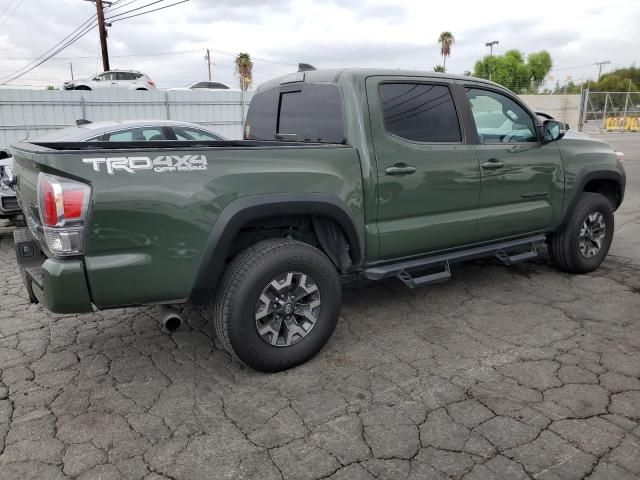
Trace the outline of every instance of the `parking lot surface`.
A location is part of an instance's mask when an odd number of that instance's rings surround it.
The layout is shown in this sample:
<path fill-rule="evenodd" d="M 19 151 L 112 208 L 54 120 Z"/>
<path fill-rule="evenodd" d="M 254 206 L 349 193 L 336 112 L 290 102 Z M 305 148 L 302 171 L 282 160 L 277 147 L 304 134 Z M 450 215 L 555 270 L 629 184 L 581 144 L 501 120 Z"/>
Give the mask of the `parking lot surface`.
<path fill-rule="evenodd" d="M 541 261 L 505 267 L 490 259 L 456 267 L 453 282 L 411 291 L 394 280 L 379 283 L 357 280 L 345 284 L 343 310 L 337 330 L 327 347 L 312 361 L 288 372 L 266 375 L 243 368 L 219 348 L 211 327 L 198 310 L 185 310 L 188 324 L 172 335 L 162 331 L 151 308 L 135 308 L 72 316 L 54 315 L 28 303 L 14 258 L 10 228 L 0 228 L 0 479 L 323 479 L 582 479 L 631 479 L 640 477 L 640 150 L 640 135 L 606 137 L 627 154 L 628 190 L 625 204 L 616 217 L 618 230 L 610 256 L 596 273 L 580 276 L 565 275 Z"/>

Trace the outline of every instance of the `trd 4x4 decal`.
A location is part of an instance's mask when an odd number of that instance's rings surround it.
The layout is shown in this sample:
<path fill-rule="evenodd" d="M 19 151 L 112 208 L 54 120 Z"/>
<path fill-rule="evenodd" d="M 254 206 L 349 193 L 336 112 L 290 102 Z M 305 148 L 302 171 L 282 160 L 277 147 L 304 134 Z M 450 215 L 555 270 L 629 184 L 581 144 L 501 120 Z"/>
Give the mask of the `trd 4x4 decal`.
<path fill-rule="evenodd" d="M 207 170 L 207 159 L 205 155 L 163 155 L 153 158 L 141 156 L 131 157 L 91 158 L 82 159 L 84 163 L 92 164 L 95 172 L 103 172 L 101 165 L 105 165 L 105 169 L 108 174 L 113 175 L 118 171 L 130 173 L 134 173 L 138 170 L 152 170 L 159 173 L 172 172 L 177 172 L 201 170 Z"/>

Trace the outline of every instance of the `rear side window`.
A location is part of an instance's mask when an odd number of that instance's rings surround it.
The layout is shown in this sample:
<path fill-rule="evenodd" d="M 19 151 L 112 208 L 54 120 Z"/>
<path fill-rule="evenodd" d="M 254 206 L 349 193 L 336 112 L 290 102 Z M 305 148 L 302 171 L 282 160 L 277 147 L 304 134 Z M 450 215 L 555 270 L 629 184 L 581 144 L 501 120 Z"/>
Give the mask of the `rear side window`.
<path fill-rule="evenodd" d="M 301 84 L 299 89 L 289 87 L 282 91 L 274 89 L 259 93 L 253 97 L 247 117 L 245 132 L 245 138 L 249 139 L 266 140 L 278 139 L 278 135 L 287 136 L 294 140 L 329 143 L 341 143 L 345 142 L 342 100 L 339 89 L 334 85 Z"/>
<path fill-rule="evenodd" d="M 178 140 L 183 141 L 203 140 L 208 141 L 214 141 L 221 140 L 221 137 L 215 135 L 211 133 L 196 129 L 187 127 L 173 127 L 173 130 Z"/>
<path fill-rule="evenodd" d="M 385 128 L 389 133 L 411 141 L 428 143 L 447 142 L 461 142 L 461 131 L 451 92 L 447 86 L 418 83 L 385 83 L 380 85 L 379 92 Z"/>
<path fill-rule="evenodd" d="M 158 141 L 167 140 L 161 128 L 149 127 L 147 128 L 134 128 L 106 134 L 106 141 L 116 142 L 139 141 Z M 95 141 L 103 138 L 102 136 L 95 139 L 87 140 L 90 141 Z"/>

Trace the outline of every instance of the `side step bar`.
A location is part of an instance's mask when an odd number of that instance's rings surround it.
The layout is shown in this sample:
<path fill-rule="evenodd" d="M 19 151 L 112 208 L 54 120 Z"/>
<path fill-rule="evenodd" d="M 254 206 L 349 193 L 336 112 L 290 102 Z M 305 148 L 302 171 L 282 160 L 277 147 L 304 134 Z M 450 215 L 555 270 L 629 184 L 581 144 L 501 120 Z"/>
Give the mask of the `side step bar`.
<path fill-rule="evenodd" d="M 373 267 L 364 271 L 365 277 L 372 280 L 378 280 L 394 276 L 398 278 L 410 288 L 441 282 L 451 277 L 451 264 L 489 256 L 494 256 L 504 264 L 508 265 L 529 260 L 538 257 L 538 247 L 545 242 L 545 235 L 537 235 L 530 237 L 462 250 L 429 257 Z M 423 272 L 427 269 L 431 272 L 420 276 L 413 276 L 410 272 Z"/>

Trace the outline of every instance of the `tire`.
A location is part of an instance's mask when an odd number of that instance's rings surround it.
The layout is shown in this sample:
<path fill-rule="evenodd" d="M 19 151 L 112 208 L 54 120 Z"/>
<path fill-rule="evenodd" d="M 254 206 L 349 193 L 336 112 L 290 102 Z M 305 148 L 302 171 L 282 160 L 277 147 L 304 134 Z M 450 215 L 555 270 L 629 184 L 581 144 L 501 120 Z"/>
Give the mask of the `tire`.
<path fill-rule="evenodd" d="M 583 193 L 575 206 L 571 216 L 561 230 L 551 235 L 548 242 L 549 251 L 552 262 L 559 269 L 566 272 L 579 274 L 590 272 L 598 268 L 606 256 L 612 243 L 614 228 L 614 218 L 612 205 L 606 197 L 595 193 Z M 596 253 L 589 251 L 585 254 L 581 245 L 581 230 L 584 224 L 591 225 L 594 218 L 600 220 L 599 214 L 604 225 L 604 233 L 600 241 L 600 246 Z M 588 251 L 590 246 L 596 245 L 588 239 L 586 246 Z"/>
<path fill-rule="evenodd" d="M 86 86 L 80 86 L 78 87 L 77 87 L 73 90 L 87 91 L 91 91 L 92 89 Z"/>
<path fill-rule="evenodd" d="M 341 304 L 341 287 L 339 275 L 333 263 L 319 250 L 305 243 L 288 239 L 270 239 L 258 243 L 246 249 L 235 257 L 224 272 L 219 288 L 214 299 L 209 306 L 209 314 L 212 318 L 217 335 L 226 350 L 234 357 L 251 368 L 264 372 L 277 372 L 300 365 L 315 356 L 326 344 L 334 330 L 339 316 Z M 276 336 L 270 332 L 259 334 L 258 325 L 262 328 L 276 330 L 275 323 L 269 323 L 271 318 L 284 323 L 277 330 L 283 333 Z M 286 296 L 290 289 L 296 295 L 301 293 L 305 296 L 298 302 L 289 301 Z M 295 318 L 295 325 L 289 330 L 287 326 L 291 323 Z M 296 312 L 308 311 L 310 317 Z M 316 317 L 315 323 L 311 323 L 307 318 Z M 276 281 L 279 291 L 273 286 L 272 279 Z M 273 346 L 274 336 L 279 344 Z M 285 295 L 284 300 L 279 299 L 279 295 Z M 301 332 L 294 335 L 290 331 Z M 284 286 L 288 280 L 289 286 Z"/>

